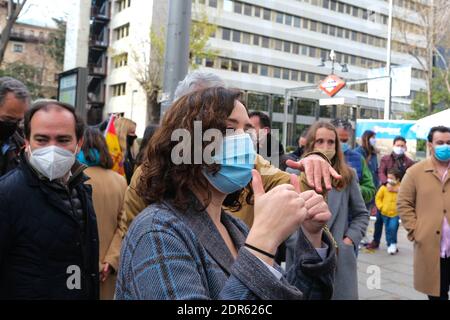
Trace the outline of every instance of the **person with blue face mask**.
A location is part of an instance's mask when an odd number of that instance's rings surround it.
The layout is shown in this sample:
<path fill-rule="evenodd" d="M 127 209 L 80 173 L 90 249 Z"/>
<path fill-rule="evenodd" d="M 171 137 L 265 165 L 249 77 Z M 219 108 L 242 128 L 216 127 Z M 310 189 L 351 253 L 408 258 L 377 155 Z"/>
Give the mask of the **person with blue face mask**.
<path fill-rule="evenodd" d="M 336 128 L 341 143 L 341 147 L 345 157 L 346 161 L 352 168 L 356 170 L 360 187 L 361 193 L 365 203 L 368 204 L 372 202 L 375 197 L 376 189 L 372 175 L 372 174 L 364 158 L 357 152 L 351 149 L 350 142 L 352 135 L 352 126 L 350 122 L 346 120 L 336 119 L 331 122 Z"/>
<path fill-rule="evenodd" d="M 416 290 L 425 294 L 432 300 L 448 300 L 450 287 L 450 198 L 450 127 L 437 126 L 430 129 L 427 145 L 431 156 L 407 169 L 401 184 L 397 200 L 397 207 L 402 223 L 408 234 L 408 239 L 414 243 L 414 286 Z"/>
<path fill-rule="evenodd" d="M 135 218 L 122 245 L 116 295 L 118 299 L 329 299 L 332 293 L 335 257 L 335 250 L 331 237 L 322 228 L 331 215 L 323 199 L 312 191 L 301 193 L 297 176 L 291 176 L 291 184 L 278 185 L 266 193 L 261 176 L 254 168 L 256 156 L 253 135 L 247 132 L 252 128 L 245 106 L 238 100 L 239 92 L 215 87 L 196 91 L 179 98 L 167 112 L 162 123 L 150 140 L 137 191 L 150 205 Z M 275 254 L 279 245 L 295 230 L 299 230 L 296 265 L 286 273 L 274 262 Z M 250 229 L 241 221 L 225 211 L 224 207 L 237 209 L 241 206 L 240 197 L 241 190 L 252 182 L 254 208 L 255 212 L 253 225 Z M 165 276 L 161 277 L 160 270 L 164 270 Z M 307 258 L 308 272 L 304 267 Z"/>

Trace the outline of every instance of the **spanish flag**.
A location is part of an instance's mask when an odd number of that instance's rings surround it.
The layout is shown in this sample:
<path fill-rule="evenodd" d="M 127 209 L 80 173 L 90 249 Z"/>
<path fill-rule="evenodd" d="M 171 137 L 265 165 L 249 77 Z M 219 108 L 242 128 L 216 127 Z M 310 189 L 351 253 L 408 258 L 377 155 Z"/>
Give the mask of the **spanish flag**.
<path fill-rule="evenodd" d="M 105 137 L 109 152 L 112 158 L 113 162 L 113 168 L 111 169 L 125 177 L 124 164 L 124 156 L 120 146 L 118 137 L 116 133 L 114 122 L 115 122 L 116 117 L 113 113 L 109 120 L 105 133 Z"/>

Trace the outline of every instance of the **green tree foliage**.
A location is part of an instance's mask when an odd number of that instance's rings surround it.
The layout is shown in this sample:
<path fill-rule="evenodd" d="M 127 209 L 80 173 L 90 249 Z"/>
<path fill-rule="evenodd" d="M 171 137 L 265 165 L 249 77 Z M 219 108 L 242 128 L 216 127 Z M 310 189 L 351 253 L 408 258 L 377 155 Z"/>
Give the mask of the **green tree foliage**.
<path fill-rule="evenodd" d="M 217 25 L 210 23 L 207 16 L 205 12 L 201 12 L 198 20 L 192 22 L 191 26 L 190 35 L 190 46 L 189 61 L 191 69 L 195 69 L 199 66 L 195 63 L 195 59 L 197 58 L 204 59 L 202 58 L 214 59 L 219 53 L 219 51 L 209 48 L 208 43 L 209 38 L 214 35 L 217 30 Z"/>
<path fill-rule="evenodd" d="M 32 99 L 42 98 L 44 95 L 44 89 L 39 80 L 41 74 L 41 70 L 34 66 L 20 62 L 15 62 L 6 64 L 4 66 L 0 71 L 0 76 L 9 76 L 17 79 L 24 83 L 30 92 Z"/>
<path fill-rule="evenodd" d="M 62 69 L 64 62 L 65 41 L 66 29 L 67 24 L 65 20 L 61 19 L 52 18 L 56 25 L 57 29 L 49 34 L 49 39 L 45 46 L 46 52 L 56 61 L 58 68 Z"/>
<path fill-rule="evenodd" d="M 426 92 L 422 91 L 418 93 L 412 103 L 411 107 L 413 111 L 405 115 L 405 119 L 417 120 L 429 115 L 436 113 L 445 109 L 450 108 L 450 93 L 447 88 L 445 82 L 445 72 L 439 69 L 434 68 L 433 73 L 435 76 L 432 81 L 432 91 L 431 100 L 433 105 L 433 109 L 429 106 Z M 434 110 L 430 112 L 431 109 Z"/>

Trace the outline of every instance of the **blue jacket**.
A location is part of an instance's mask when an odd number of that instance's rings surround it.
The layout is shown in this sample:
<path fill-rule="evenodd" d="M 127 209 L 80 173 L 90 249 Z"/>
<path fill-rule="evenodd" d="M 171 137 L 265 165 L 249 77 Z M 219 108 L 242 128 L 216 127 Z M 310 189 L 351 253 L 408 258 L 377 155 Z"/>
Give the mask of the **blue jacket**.
<path fill-rule="evenodd" d="M 345 150 L 344 154 L 347 164 L 356 170 L 359 182 L 360 181 L 362 181 L 362 172 L 363 170 L 361 160 L 361 155 L 353 150 L 350 149 L 346 151 Z"/>
<path fill-rule="evenodd" d="M 157 300 L 192 299 L 329 299 L 332 294 L 335 260 L 335 250 L 330 238 L 324 234 L 323 240 L 331 248 L 324 262 L 303 234 L 299 238 L 295 265 L 280 281 L 273 275 L 266 265 L 243 246 L 248 230 L 245 224 L 228 214 L 222 212 L 222 220 L 238 250 L 238 257 L 234 259 L 212 221 L 206 212 L 197 212 L 191 208 L 181 214 L 168 201 L 161 204 L 153 204 L 146 208 L 133 222 L 122 245 L 121 260 L 116 287 L 116 299 L 153 299 Z M 276 267 L 278 271 L 282 272 L 281 268 Z"/>
<path fill-rule="evenodd" d="M 378 166 L 378 160 L 376 155 L 373 155 L 367 163 L 370 170 L 372 174 L 374 184 L 376 188 L 377 190 L 379 186 Z M 355 152 L 357 152 L 365 159 L 367 158 L 367 154 L 365 150 L 362 146 L 359 146 L 354 149 Z"/>

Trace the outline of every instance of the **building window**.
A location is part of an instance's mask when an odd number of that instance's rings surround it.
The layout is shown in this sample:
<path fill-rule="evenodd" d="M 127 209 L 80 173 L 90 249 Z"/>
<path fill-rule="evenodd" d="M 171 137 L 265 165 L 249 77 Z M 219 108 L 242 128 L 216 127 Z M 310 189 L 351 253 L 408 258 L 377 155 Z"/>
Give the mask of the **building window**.
<path fill-rule="evenodd" d="M 197 56 L 196 58 L 195 56 L 195 62 L 194 60 L 195 65 L 203 65 L 203 60 L 202 58 Z"/>
<path fill-rule="evenodd" d="M 270 10 L 264 9 L 263 15 L 263 19 L 270 21 L 271 19 L 271 12 Z"/>
<path fill-rule="evenodd" d="M 284 17 L 283 13 L 277 12 L 276 15 L 276 22 L 279 23 L 283 23 L 283 19 Z"/>
<path fill-rule="evenodd" d="M 126 83 L 121 83 L 110 86 L 112 87 L 112 95 L 113 97 L 120 96 L 124 96 L 126 93 Z"/>
<path fill-rule="evenodd" d="M 334 26 L 330 26 L 329 29 L 329 34 L 332 36 L 336 36 L 336 27 Z"/>
<path fill-rule="evenodd" d="M 249 73 L 249 63 L 247 62 L 242 62 L 241 65 L 241 72 L 244 73 Z"/>
<path fill-rule="evenodd" d="M 230 61 L 231 60 L 227 59 L 222 58 L 221 61 L 220 68 L 225 70 L 229 70 L 229 67 Z"/>
<path fill-rule="evenodd" d="M 337 10 L 337 2 L 333 0 L 331 0 L 330 3 L 330 10 L 335 11 Z"/>
<path fill-rule="evenodd" d="M 210 58 L 206 58 L 205 61 L 205 66 L 208 67 L 209 67 L 213 68 L 214 66 L 214 60 Z"/>
<path fill-rule="evenodd" d="M 249 45 L 251 44 L 251 35 L 248 33 L 244 32 L 242 35 L 243 43 Z"/>
<path fill-rule="evenodd" d="M 303 27 L 304 29 L 308 29 L 309 21 L 308 19 L 302 19 L 303 21 Z"/>
<path fill-rule="evenodd" d="M 131 6 L 131 0 L 117 0 L 116 3 L 116 11 L 119 12 L 120 12 L 126 9 L 126 8 Z"/>
<path fill-rule="evenodd" d="M 116 36 L 116 40 L 120 40 L 121 39 L 129 36 L 129 32 L 130 24 L 128 23 L 126 24 L 115 29 L 114 29 Z"/>
<path fill-rule="evenodd" d="M 237 72 L 239 72 L 239 62 L 235 60 L 232 60 L 231 63 L 231 70 Z"/>
<path fill-rule="evenodd" d="M 251 73 L 256 74 L 258 74 L 258 65 L 254 63 L 253 63 L 251 67 Z"/>
<path fill-rule="evenodd" d="M 283 69 L 282 76 L 283 79 L 285 80 L 289 80 L 289 77 L 290 73 L 288 69 Z"/>
<path fill-rule="evenodd" d="M 209 4 L 210 7 L 217 8 L 217 0 L 209 0 L 208 4 Z"/>
<path fill-rule="evenodd" d="M 286 41 L 285 40 L 283 47 L 283 51 L 289 53 L 291 52 L 291 43 Z"/>
<path fill-rule="evenodd" d="M 253 44 L 257 46 L 261 45 L 260 44 L 260 36 L 256 35 L 253 35 Z"/>
<path fill-rule="evenodd" d="M 21 44 L 14 44 L 13 47 L 13 52 L 18 53 L 22 53 L 24 48 L 25 47 Z"/>
<path fill-rule="evenodd" d="M 122 53 L 124 54 L 117 55 L 113 57 L 114 68 L 118 68 L 122 67 L 127 66 L 128 62 L 128 53 Z"/>
<path fill-rule="evenodd" d="M 300 77 L 302 82 L 306 82 L 306 73 L 304 72 L 300 72 Z"/>
<path fill-rule="evenodd" d="M 238 42 L 238 44 L 241 40 L 241 32 L 239 31 L 233 31 L 233 42 Z"/>
<path fill-rule="evenodd" d="M 282 42 L 281 40 L 275 39 L 274 42 L 274 49 L 277 50 L 281 51 L 282 49 Z"/>
<path fill-rule="evenodd" d="M 302 50 L 301 48 L 302 55 L 304 55 L 304 56 L 308 55 L 308 46 L 303 45 L 301 46 Z"/>
<path fill-rule="evenodd" d="M 223 28 L 222 31 L 222 39 L 224 40 L 228 40 L 228 42 L 231 38 L 231 30 L 226 28 Z"/>
<path fill-rule="evenodd" d="M 252 14 L 252 9 L 251 5 L 245 4 L 244 7 L 244 15 L 251 16 Z"/>
<path fill-rule="evenodd" d="M 291 26 L 292 24 L 292 18 L 294 18 L 290 15 L 286 15 L 285 18 L 285 24 Z"/>
<path fill-rule="evenodd" d="M 270 41 L 268 37 L 264 37 L 263 35 L 262 40 L 262 47 L 267 48 L 271 47 L 270 46 Z"/>
<path fill-rule="evenodd" d="M 273 77 L 276 78 L 281 78 L 281 68 L 275 67 L 273 67 Z"/>
<path fill-rule="evenodd" d="M 260 75 L 263 76 L 268 76 L 268 72 L 269 74 L 268 70 L 269 70 L 267 65 L 261 65 L 260 68 Z"/>
<path fill-rule="evenodd" d="M 301 27 L 301 19 L 298 17 L 294 17 L 294 27 L 299 28 Z"/>
<path fill-rule="evenodd" d="M 234 11 L 235 13 L 242 14 L 242 4 L 238 2 L 234 2 Z"/>
<path fill-rule="evenodd" d="M 261 16 L 261 8 L 259 7 L 254 7 L 254 16 L 260 18 Z"/>
<path fill-rule="evenodd" d="M 247 96 L 247 106 L 249 110 L 251 110 L 268 111 L 269 103 L 269 96 L 265 94 L 261 94 L 253 93 L 249 92 Z"/>

